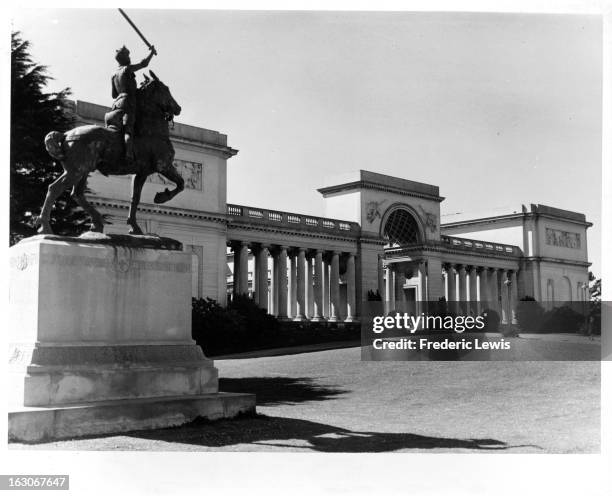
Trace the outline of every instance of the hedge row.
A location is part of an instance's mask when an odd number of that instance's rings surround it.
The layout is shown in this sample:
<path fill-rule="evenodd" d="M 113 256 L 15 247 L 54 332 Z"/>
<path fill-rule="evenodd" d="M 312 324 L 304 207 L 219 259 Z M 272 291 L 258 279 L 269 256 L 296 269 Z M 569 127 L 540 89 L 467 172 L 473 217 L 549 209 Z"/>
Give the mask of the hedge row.
<path fill-rule="evenodd" d="M 279 320 L 262 309 L 251 299 L 246 296 L 236 296 L 226 307 L 222 307 L 214 299 L 192 299 L 192 335 L 197 344 L 201 346 L 206 355 L 212 356 L 264 349 L 277 348 L 336 341 L 358 340 L 360 336 L 360 325 L 336 325 L 325 323 L 318 324 L 310 322 L 304 323 Z"/>
<path fill-rule="evenodd" d="M 539 333 L 568 333 L 601 334 L 601 322 L 599 305 L 595 302 L 566 302 L 547 311 L 533 298 L 528 296 L 521 299 L 517 306 L 517 319 L 519 328 L 522 332 Z"/>

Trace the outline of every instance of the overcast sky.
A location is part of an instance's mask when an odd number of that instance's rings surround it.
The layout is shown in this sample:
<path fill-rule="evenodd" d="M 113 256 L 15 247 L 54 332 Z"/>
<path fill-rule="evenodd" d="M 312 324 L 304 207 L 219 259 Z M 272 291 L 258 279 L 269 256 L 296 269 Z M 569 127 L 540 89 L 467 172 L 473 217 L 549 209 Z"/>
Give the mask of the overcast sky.
<path fill-rule="evenodd" d="M 445 200 L 442 204 L 443 222 L 456 213 L 498 213 L 530 202 L 583 212 L 594 225 L 589 231 L 589 251 L 595 273 L 600 271 L 601 135 L 601 18 L 573 15 L 314 12 L 175 11 L 127 10 L 159 53 L 150 66 L 169 86 L 184 110 L 179 121 L 226 133 L 231 146 L 241 151 L 228 162 L 228 202 L 323 216 L 324 202 L 316 190 L 329 174 L 365 169 L 438 185 Z M 34 59 L 49 66 L 56 88 L 70 85 L 76 98 L 110 106 L 110 77 L 115 67 L 114 51 L 125 43 L 136 61 L 148 54 L 146 48 L 116 10 L 19 10 L 13 26 L 32 42 Z"/>

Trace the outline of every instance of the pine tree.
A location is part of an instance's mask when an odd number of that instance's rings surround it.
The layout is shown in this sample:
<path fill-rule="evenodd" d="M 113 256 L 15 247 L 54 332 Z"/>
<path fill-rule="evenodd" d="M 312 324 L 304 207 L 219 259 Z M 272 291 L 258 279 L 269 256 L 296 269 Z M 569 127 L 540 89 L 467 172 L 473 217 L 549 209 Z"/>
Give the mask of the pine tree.
<path fill-rule="evenodd" d="M 51 158 L 46 151 L 44 144 L 44 135 L 53 130 L 64 131 L 74 126 L 73 108 L 67 98 L 70 94 L 69 87 L 56 93 L 48 93 L 44 91 L 48 81 L 52 79 L 48 74 L 46 66 L 34 63 L 29 52 L 30 42 L 21 38 L 20 32 L 13 32 L 11 42 L 11 96 L 10 191 L 10 244 L 14 243 L 25 237 L 35 234 L 34 222 L 43 204 L 48 185 L 62 173 L 62 167 Z M 57 234 L 72 235 L 79 234 L 88 228 L 85 224 L 88 219 L 66 192 L 57 201 L 51 215 L 51 222 Z"/>

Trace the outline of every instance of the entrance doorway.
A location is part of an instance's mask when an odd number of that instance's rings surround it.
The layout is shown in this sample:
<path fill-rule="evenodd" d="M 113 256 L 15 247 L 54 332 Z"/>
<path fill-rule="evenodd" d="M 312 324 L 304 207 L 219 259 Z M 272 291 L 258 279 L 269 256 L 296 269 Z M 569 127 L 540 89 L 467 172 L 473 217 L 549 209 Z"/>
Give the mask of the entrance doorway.
<path fill-rule="evenodd" d="M 413 315 L 417 315 L 418 310 L 417 297 L 417 286 L 409 286 L 403 288 L 404 298 L 404 307 L 403 311 L 409 314 Z"/>

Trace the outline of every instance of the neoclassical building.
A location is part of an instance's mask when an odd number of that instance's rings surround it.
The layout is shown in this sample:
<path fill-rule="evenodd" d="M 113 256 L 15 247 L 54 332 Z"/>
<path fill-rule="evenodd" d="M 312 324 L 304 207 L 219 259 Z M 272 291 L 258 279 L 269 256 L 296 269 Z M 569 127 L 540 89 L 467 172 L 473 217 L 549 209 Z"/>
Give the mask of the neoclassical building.
<path fill-rule="evenodd" d="M 248 294 L 267 311 L 283 319 L 344 322 L 359 320 L 362 302 L 380 296 L 388 311 L 422 312 L 428 303 L 444 298 L 460 312 L 477 313 L 486 307 L 498 310 L 504 322 L 512 322 L 517 301 L 526 294 L 552 306 L 555 302 L 587 300 L 588 296 L 588 271 L 587 230 L 591 225 L 584 215 L 543 205 L 523 205 L 508 214 L 441 223 L 440 206 L 444 199 L 437 186 L 363 170 L 338 178 L 318 190 L 325 205 L 326 217 L 226 203 L 227 161 L 237 153 L 218 132 L 176 123 L 170 133 L 176 152 L 175 164 L 186 182 L 186 190 L 164 206 L 152 203 L 156 187 L 144 187 L 139 215 L 142 230 L 177 239 L 193 254 L 193 296 L 213 298 L 224 305 L 234 294 Z M 130 177 L 104 177 L 95 172 L 90 179 L 90 199 L 111 222 L 106 232 L 125 233 L 131 183 Z M 79 101 L 74 105 L 81 123 L 101 124 L 106 107 Z M 163 178 L 155 176 L 148 181 L 163 184 Z"/>

